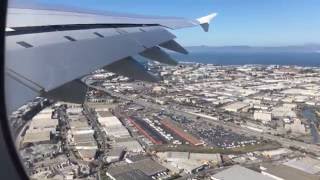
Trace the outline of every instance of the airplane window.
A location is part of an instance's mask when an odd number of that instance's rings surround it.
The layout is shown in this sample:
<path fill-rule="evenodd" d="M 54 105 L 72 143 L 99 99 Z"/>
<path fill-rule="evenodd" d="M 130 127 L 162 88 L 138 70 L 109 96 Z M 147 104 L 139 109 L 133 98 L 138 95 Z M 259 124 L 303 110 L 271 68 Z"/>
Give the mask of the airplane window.
<path fill-rule="evenodd" d="M 123 1 L 58 1 L 37 0 L 27 3 L 20 0 L 13 0 L 8 2 L 4 32 L 5 36 L 4 87 L 4 103 L 7 116 L 7 121 L 0 122 L 0 162 L 3 168 L 0 179 L 58 179 L 167 180 L 200 179 L 227 180 L 240 179 L 285 180 L 320 179 L 320 147 L 319 137 L 320 115 L 320 27 L 320 1 L 280 0 L 259 1 L 209 0 L 196 1 L 192 0 Z"/>

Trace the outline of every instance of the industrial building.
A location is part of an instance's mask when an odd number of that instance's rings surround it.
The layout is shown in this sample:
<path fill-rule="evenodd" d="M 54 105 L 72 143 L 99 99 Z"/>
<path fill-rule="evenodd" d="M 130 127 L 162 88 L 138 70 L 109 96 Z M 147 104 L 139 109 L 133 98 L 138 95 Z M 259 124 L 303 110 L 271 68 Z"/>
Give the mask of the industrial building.
<path fill-rule="evenodd" d="M 227 111 L 234 112 L 238 112 L 243 109 L 249 106 L 249 105 L 248 103 L 240 102 L 234 102 L 236 103 L 232 103 L 226 106 L 224 106 L 224 109 Z"/>
<path fill-rule="evenodd" d="M 112 112 L 106 111 L 97 111 L 97 118 L 99 123 L 101 124 L 102 128 L 107 135 L 114 138 L 123 138 L 130 137 L 130 135 L 128 131 L 123 125 L 120 120 L 111 113 Z"/>
<path fill-rule="evenodd" d="M 269 123 L 272 119 L 272 113 L 268 112 L 259 111 L 255 111 L 254 114 L 254 119 L 257 120 L 261 120 L 263 124 L 265 124 Z"/>
<path fill-rule="evenodd" d="M 144 150 L 137 140 L 136 140 L 132 138 L 124 138 L 120 139 L 115 139 L 115 142 L 114 146 L 123 147 L 124 147 L 127 152 L 133 152 L 135 153 L 144 152 Z"/>
<path fill-rule="evenodd" d="M 127 154 L 125 158 L 125 161 L 128 163 L 132 163 L 140 161 L 146 159 L 150 159 L 151 156 L 150 156 L 143 154 L 135 154 L 133 155 Z"/>
<path fill-rule="evenodd" d="M 130 165 L 136 169 L 138 169 L 145 173 L 146 175 L 151 177 L 153 176 L 157 176 L 157 175 L 168 171 L 168 169 L 156 162 L 149 158 L 150 159 L 146 159 L 130 164 Z"/>
<path fill-rule="evenodd" d="M 136 169 L 132 170 L 118 174 L 115 175 L 111 177 L 109 176 L 111 179 L 118 180 L 129 180 L 127 179 L 136 180 L 153 180 L 152 178 L 146 175 L 141 171 L 139 170 L 134 170 Z"/>
<path fill-rule="evenodd" d="M 213 175 L 211 177 L 212 180 L 236 180 L 234 179 L 241 180 L 274 180 L 274 178 L 269 177 L 271 176 L 264 175 L 260 173 L 238 165 L 235 165 L 227 169 Z"/>
<path fill-rule="evenodd" d="M 301 120 L 298 118 L 294 118 L 293 121 L 293 123 L 289 123 L 285 124 L 284 128 L 288 130 L 291 130 L 292 133 L 303 134 L 307 134 L 308 132 L 304 124 L 302 124 Z"/>
<path fill-rule="evenodd" d="M 286 105 L 282 106 L 275 107 L 272 109 L 272 113 L 273 117 L 288 117 L 293 118 L 297 117 L 297 116 L 296 112 L 292 110 L 292 107 L 288 106 L 284 106 Z"/>
<path fill-rule="evenodd" d="M 77 150 L 81 158 L 85 161 L 90 161 L 94 160 L 96 153 L 97 150 L 95 149 L 79 149 Z"/>
<path fill-rule="evenodd" d="M 46 108 L 33 117 L 31 121 L 28 129 L 27 129 L 25 134 L 23 138 L 22 145 L 33 144 L 41 144 L 50 143 L 52 135 L 56 133 L 56 128 L 58 124 L 58 120 L 56 119 L 52 119 L 52 115 L 53 109 L 49 108 Z"/>
<path fill-rule="evenodd" d="M 125 180 L 129 179 L 136 180 L 152 180 L 152 178 L 148 176 L 141 171 L 137 169 L 128 169 L 127 166 L 117 166 L 115 167 L 109 168 L 109 169 L 106 174 L 108 178 L 112 179 L 113 180 Z"/>
<path fill-rule="evenodd" d="M 293 159 L 283 164 L 285 165 L 293 168 L 298 169 L 305 172 L 305 173 L 312 174 L 320 175 L 320 160 L 311 158 L 312 157 L 305 157 L 303 158 Z"/>
<path fill-rule="evenodd" d="M 74 134 L 73 137 L 76 150 L 77 149 L 97 149 L 97 146 L 94 138 L 92 134 L 90 133 L 86 134 Z"/>
<path fill-rule="evenodd" d="M 272 164 L 265 164 L 267 163 L 260 165 L 261 172 L 262 174 L 270 177 L 276 180 L 303 180 L 319 180 L 319 176 L 314 174 L 311 174 L 289 166 L 281 164 L 276 165 Z"/>
<path fill-rule="evenodd" d="M 105 157 L 105 161 L 108 163 L 111 163 L 119 161 L 124 157 L 125 153 L 125 148 L 123 147 L 113 147 L 107 154 L 106 159 Z"/>
<path fill-rule="evenodd" d="M 108 111 L 116 106 L 116 104 L 103 102 L 87 102 L 86 105 L 87 106 L 91 109 L 92 109 L 97 112 L 100 111 Z"/>
<path fill-rule="evenodd" d="M 145 176 L 153 178 L 157 177 L 166 176 L 168 171 L 168 169 L 149 158 L 148 159 L 144 159 L 139 161 L 133 162 L 135 163 L 126 164 L 115 166 L 108 168 L 106 175 L 110 178 L 113 179 L 117 179 L 117 177 L 121 174 L 133 171 L 140 171 Z"/>
<path fill-rule="evenodd" d="M 70 120 L 69 123 L 72 133 L 73 134 L 89 134 L 89 133 L 93 134 L 93 130 L 88 124 L 86 121 L 87 120 L 74 119 L 76 120 Z"/>
<path fill-rule="evenodd" d="M 79 154 L 82 159 L 86 161 L 90 161 L 94 160 L 96 152 L 97 152 L 98 148 L 96 141 L 94 138 L 94 131 L 90 125 L 88 123 L 86 117 L 81 114 L 76 114 L 70 115 L 73 113 L 69 114 L 69 119 L 70 131 L 68 131 L 68 136 L 70 144 L 74 146 L 74 148 Z M 70 112 L 77 112 L 80 110 L 76 110 L 74 111 L 70 110 Z M 74 108 L 70 108 L 68 109 L 72 109 Z M 78 107 L 75 108 L 78 109 Z"/>
<path fill-rule="evenodd" d="M 130 137 L 130 135 L 127 129 L 122 125 L 120 126 L 104 126 L 103 129 L 106 134 L 111 137 L 116 138 L 123 138 Z"/>
<path fill-rule="evenodd" d="M 180 170 L 183 170 L 188 173 L 191 173 L 204 166 L 208 165 L 208 163 L 217 164 L 215 165 L 221 164 L 222 160 L 220 154 L 197 153 L 185 152 L 176 152 L 172 151 L 174 152 L 161 152 L 157 153 L 157 155 L 161 160 L 162 161 L 170 164 L 170 166 L 177 168 Z"/>
<path fill-rule="evenodd" d="M 39 143 L 45 144 L 50 143 L 51 131 L 49 130 L 34 130 L 30 131 L 28 130 L 25 135 L 23 139 L 23 145 L 32 144 L 41 144 Z"/>

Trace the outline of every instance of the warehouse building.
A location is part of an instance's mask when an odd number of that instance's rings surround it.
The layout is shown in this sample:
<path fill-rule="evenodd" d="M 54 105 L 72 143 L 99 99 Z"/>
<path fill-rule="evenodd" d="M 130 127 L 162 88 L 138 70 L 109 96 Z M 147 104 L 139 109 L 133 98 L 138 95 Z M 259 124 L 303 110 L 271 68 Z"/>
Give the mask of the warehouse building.
<path fill-rule="evenodd" d="M 161 152 L 157 153 L 158 157 L 163 161 L 170 164 L 173 167 L 183 170 L 188 173 L 196 172 L 200 169 L 208 165 L 209 162 L 216 165 L 221 164 L 222 160 L 220 154 L 197 153 L 185 152 L 177 152 L 172 151 L 168 152 Z"/>
<path fill-rule="evenodd" d="M 275 107 L 272 109 L 272 113 L 273 117 L 288 117 L 293 118 L 297 117 L 296 112 L 292 110 L 293 109 L 289 106 L 290 107 L 286 106 L 277 106 L 279 107 Z"/>
<path fill-rule="evenodd" d="M 89 127 L 89 125 L 86 118 L 82 115 L 76 115 L 74 116 L 68 117 L 72 119 L 69 122 L 71 130 L 69 132 L 69 138 L 70 144 L 74 145 L 74 147 L 78 152 L 81 158 L 86 161 L 90 161 L 94 160 L 96 152 L 98 148 L 96 141 L 93 136 L 94 135 L 94 131 L 90 125 Z"/>
<path fill-rule="evenodd" d="M 130 135 L 127 129 L 126 129 L 118 118 L 114 116 L 113 115 L 111 112 L 107 111 L 97 111 L 98 121 L 101 125 L 106 134 L 111 137 L 115 138 L 119 138 L 130 137 Z"/>
<path fill-rule="evenodd" d="M 158 178 L 162 176 L 166 176 L 168 171 L 168 169 L 149 158 L 148 159 L 144 159 L 133 163 L 116 166 L 115 166 L 108 168 L 106 175 L 110 178 L 113 179 L 117 179 L 117 176 L 118 178 L 120 174 L 126 173 L 132 171 L 139 171 L 143 173 L 145 178 L 145 176 L 150 177 L 154 179 L 157 177 Z M 130 178 L 128 179 L 133 179 L 131 178 Z"/>
<path fill-rule="evenodd" d="M 230 104 L 226 106 L 224 106 L 224 109 L 227 111 L 234 112 L 238 112 L 247 107 L 249 107 L 249 104 L 247 103 L 240 102 L 236 102 L 231 104 Z"/>
<path fill-rule="evenodd" d="M 291 130 L 292 133 L 303 134 L 307 134 L 308 132 L 305 126 L 301 121 L 299 118 L 293 118 L 293 123 L 287 124 L 285 124 L 284 128 L 288 130 Z"/>
<path fill-rule="evenodd" d="M 88 124 L 86 121 L 87 120 L 73 120 L 69 121 L 69 122 L 72 133 L 73 134 L 93 134 L 94 131 L 93 130 Z"/>
<path fill-rule="evenodd" d="M 51 131 L 49 130 L 41 130 L 41 129 L 39 130 L 27 131 L 23 139 L 23 146 L 30 144 L 45 144 L 50 143 L 51 137 Z"/>
<path fill-rule="evenodd" d="M 128 179 L 133 180 L 153 180 L 152 178 L 146 175 L 141 171 L 139 170 L 134 170 L 136 169 L 125 172 L 114 175 L 115 176 L 111 179 L 118 180 L 130 180 Z"/>
<path fill-rule="evenodd" d="M 148 176 L 141 171 L 137 169 L 129 169 L 125 166 L 120 166 L 116 167 L 110 168 L 106 174 L 110 179 L 115 180 L 129 180 L 127 179 L 136 180 L 152 180 L 152 178 Z"/>
<path fill-rule="evenodd" d="M 135 153 L 144 152 L 144 150 L 137 140 L 136 140 L 132 138 L 126 138 L 122 139 L 116 139 L 115 141 L 115 145 L 113 146 L 124 147 L 127 152 L 133 152 Z"/>
<path fill-rule="evenodd" d="M 91 161 L 95 159 L 96 151 L 96 149 L 79 149 L 78 152 L 81 158 L 85 161 Z"/>
<path fill-rule="evenodd" d="M 121 125 L 122 126 L 104 126 L 103 129 L 106 134 L 111 137 L 116 138 L 125 138 L 130 137 L 130 135 L 128 131 L 125 127 Z"/>
<path fill-rule="evenodd" d="M 119 161 L 123 158 L 125 154 L 125 150 L 124 147 L 113 147 L 107 154 L 106 158 L 105 159 L 105 160 L 107 163 L 111 163 Z"/>
<path fill-rule="evenodd" d="M 234 179 L 241 180 L 274 180 L 274 178 L 269 177 L 271 176 L 264 175 L 260 173 L 238 165 L 235 165 L 231 167 L 218 173 L 211 176 L 211 179 L 214 180 L 236 180 Z"/>
<path fill-rule="evenodd" d="M 283 164 L 285 165 L 293 168 L 298 169 L 305 172 L 306 173 L 311 174 L 315 174 L 320 175 L 320 160 L 311 158 L 312 157 L 305 157 L 303 158 L 293 159 Z"/>
<path fill-rule="evenodd" d="M 270 177 L 276 180 L 303 180 L 301 179 L 308 180 L 319 180 L 319 176 L 317 175 L 308 173 L 282 164 L 278 165 L 270 164 L 262 164 L 260 167 L 261 171 L 262 174 Z"/>
<path fill-rule="evenodd" d="M 268 112 L 259 111 L 255 111 L 254 114 L 254 119 L 257 120 L 261 120 L 262 122 L 262 123 L 266 124 L 270 122 L 272 119 L 272 113 Z"/>
<path fill-rule="evenodd" d="M 97 149 L 96 141 L 95 140 L 92 134 L 74 134 L 73 137 L 76 150 L 77 149 Z"/>
<path fill-rule="evenodd" d="M 156 162 L 151 159 L 143 159 L 145 160 L 138 161 L 134 163 L 130 164 L 130 165 L 136 169 L 140 170 L 148 176 L 152 177 L 153 176 L 158 176 L 160 174 L 168 171 L 168 169 Z"/>
<path fill-rule="evenodd" d="M 49 108 L 46 108 L 33 117 L 31 121 L 28 129 L 27 129 L 25 134 L 23 138 L 22 145 L 24 146 L 30 144 L 42 144 L 51 143 L 53 135 L 56 133 L 56 128 L 58 124 L 58 120 L 56 119 L 52 119 L 52 115 L 53 109 Z"/>
<path fill-rule="evenodd" d="M 146 159 L 150 159 L 151 156 L 150 156 L 143 154 L 136 154 L 132 155 L 128 154 L 127 156 L 126 154 L 125 161 L 128 163 L 132 163 L 140 161 Z"/>

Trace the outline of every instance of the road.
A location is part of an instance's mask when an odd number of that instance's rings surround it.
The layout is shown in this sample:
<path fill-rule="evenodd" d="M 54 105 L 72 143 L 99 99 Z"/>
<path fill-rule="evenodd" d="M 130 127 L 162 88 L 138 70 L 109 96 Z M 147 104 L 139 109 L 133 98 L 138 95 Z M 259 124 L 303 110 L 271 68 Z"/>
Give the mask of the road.
<path fill-rule="evenodd" d="M 96 140 L 100 146 L 99 151 L 101 151 L 97 159 L 98 163 L 98 165 L 96 168 L 97 174 L 97 178 L 98 180 L 102 178 L 100 176 L 101 174 L 101 170 L 104 165 L 105 165 L 104 161 L 104 157 L 108 149 L 107 139 L 106 134 L 102 131 L 101 127 L 98 122 L 97 117 L 94 111 L 93 111 L 88 107 L 86 103 L 84 103 L 83 106 L 84 110 L 84 114 L 91 123 L 92 128 L 93 127 L 96 134 Z"/>
<path fill-rule="evenodd" d="M 67 155 L 70 161 L 80 164 L 89 165 L 89 162 L 82 160 L 78 158 L 77 157 L 74 151 L 74 148 L 70 146 L 69 142 L 67 142 L 67 133 L 69 128 L 70 130 L 70 126 L 67 114 L 66 113 L 66 109 L 64 109 L 60 107 L 58 110 L 58 119 L 60 122 L 60 130 L 61 136 L 62 148 Z"/>
<path fill-rule="evenodd" d="M 96 114 L 91 110 L 89 108 L 85 103 L 84 106 L 84 113 L 85 115 L 91 123 L 91 125 L 94 129 L 97 136 L 96 140 L 97 140 L 100 146 L 100 152 L 101 150 L 104 154 L 107 151 L 108 147 L 108 145 L 106 141 L 107 140 L 107 136 L 106 135 L 101 128 L 100 124 L 98 122 Z"/>
<path fill-rule="evenodd" d="M 69 128 L 70 130 L 70 126 L 68 118 L 66 114 L 66 110 L 63 108 L 59 107 L 58 112 L 58 116 L 59 124 L 61 125 L 60 128 L 61 128 L 60 131 L 62 146 L 62 148 L 68 156 L 70 160 L 70 161 L 74 162 L 78 162 L 78 160 L 74 154 L 74 151 L 73 153 L 72 149 L 67 141 L 67 132 Z"/>
<path fill-rule="evenodd" d="M 319 146 L 314 144 L 310 144 L 285 138 L 255 131 L 237 125 L 233 123 L 223 123 L 219 121 L 215 121 L 209 118 L 203 117 L 197 120 L 201 120 L 209 122 L 215 125 L 219 125 L 224 127 L 226 129 L 230 129 L 235 132 L 238 133 L 252 136 L 261 137 L 270 140 L 279 142 L 282 146 L 287 147 L 295 147 L 301 149 L 302 149 L 306 152 L 320 156 L 320 148 Z M 88 86 L 95 89 L 106 92 L 112 96 L 120 98 L 126 100 L 131 101 L 136 104 L 153 109 L 158 110 L 163 110 L 172 114 L 177 115 L 184 116 L 191 119 L 197 119 L 198 116 L 193 114 L 171 106 L 169 107 L 148 102 L 128 96 L 106 89 L 102 87 L 92 85 L 87 83 Z"/>

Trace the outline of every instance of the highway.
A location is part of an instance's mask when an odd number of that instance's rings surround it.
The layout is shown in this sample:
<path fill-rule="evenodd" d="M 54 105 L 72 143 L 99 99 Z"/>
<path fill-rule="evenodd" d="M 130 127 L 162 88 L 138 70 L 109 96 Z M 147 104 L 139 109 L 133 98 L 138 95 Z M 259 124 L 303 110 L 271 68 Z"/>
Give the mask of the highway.
<path fill-rule="evenodd" d="M 310 144 L 285 138 L 269 134 L 256 131 L 243 127 L 237 125 L 233 123 L 223 123 L 219 121 L 216 121 L 210 118 L 202 117 L 199 119 L 197 119 L 198 116 L 192 113 L 184 111 L 175 107 L 170 106 L 170 109 L 168 106 L 155 104 L 153 103 L 147 102 L 144 100 L 134 98 L 129 96 L 123 95 L 119 93 L 105 89 L 105 88 L 97 86 L 94 86 L 88 83 L 86 83 L 89 87 L 102 91 L 106 92 L 112 96 L 127 100 L 139 105 L 157 110 L 163 110 L 169 113 L 176 115 L 184 116 L 191 119 L 196 120 L 201 120 L 209 122 L 215 125 L 219 125 L 224 127 L 225 129 L 229 129 L 237 133 L 243 134 L 251 136 L 262 137 L 262 138 L 270 140 L 279 142 L 282 146 L 287 147 L 293 147 L 301 149 L 303 149 L 305 152 L 313 154 L 317 156 L 320 156 L 320 148 L 319 146 L 314 144 Z"/>

